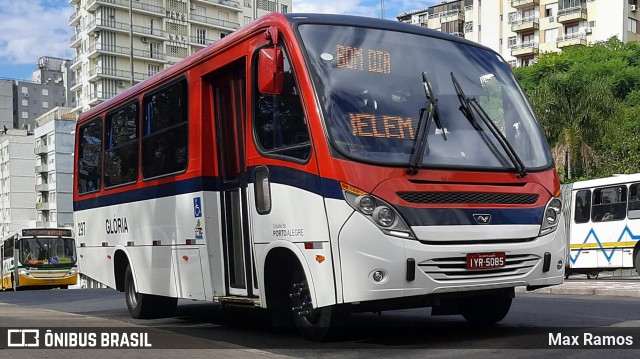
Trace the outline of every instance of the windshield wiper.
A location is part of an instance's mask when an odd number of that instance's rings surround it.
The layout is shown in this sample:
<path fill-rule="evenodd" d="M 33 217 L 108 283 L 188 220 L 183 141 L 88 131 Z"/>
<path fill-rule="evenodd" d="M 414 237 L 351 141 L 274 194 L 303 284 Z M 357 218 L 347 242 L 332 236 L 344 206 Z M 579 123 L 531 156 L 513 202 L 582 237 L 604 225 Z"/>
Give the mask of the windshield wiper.
<path fill-rule="evenodd" d="M 440 130 L 444 140 L 447 140 L 445 130 L 442 125 L 437 108 L 437 100 L 433 96 L 433 92 L 430 84 L 428 80 L 426 72 L 423 72 L 422 75 L 424 91 L 427 102 L 427 108 L 421 108 L 419 112 L 419 120 L 416 132 L 414 143 L 412 147 L 411 155 L 408 168 L 407 168 L 406 172 L 411 175 L 415 175 L 421 166 L 423 155 L 427 146 L 429 130 L 431 122 L 435 122 L 436 126 Z M 425 112 L 427 115 L 426 122 L 424 119 Z"/>
<path fill-rule="evenodd" d="M 486 126 L 498 141 L 514 166 L 516 170 L 516 174 L 519 179 L 527 175 L 526 167 L 517 154 L 515 150 L 494 122 L 475 98 L 468 98 L 464 93 L 453 72 L 451 72 L 451 76 L 455 91 L 461 104 L 460 110 L 470 122 L 476 131 L 481 132 L 483 131 L 476 119 L 473 112 L 475 111 Z"/>

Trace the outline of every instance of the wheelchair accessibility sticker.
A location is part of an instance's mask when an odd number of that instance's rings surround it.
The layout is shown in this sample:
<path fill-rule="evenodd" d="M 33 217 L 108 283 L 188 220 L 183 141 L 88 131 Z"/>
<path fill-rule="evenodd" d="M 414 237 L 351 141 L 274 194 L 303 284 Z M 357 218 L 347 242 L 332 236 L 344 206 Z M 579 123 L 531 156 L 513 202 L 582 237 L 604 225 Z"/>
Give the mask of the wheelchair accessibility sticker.
<path fill-rule="evenodd" d="M 199 218 L 197 217 L 202 217 L 202 211 L 201 202 L 201 198 L 199 197 L 195 197 L 193 201 L 194 203 L 194 217 Z"/>

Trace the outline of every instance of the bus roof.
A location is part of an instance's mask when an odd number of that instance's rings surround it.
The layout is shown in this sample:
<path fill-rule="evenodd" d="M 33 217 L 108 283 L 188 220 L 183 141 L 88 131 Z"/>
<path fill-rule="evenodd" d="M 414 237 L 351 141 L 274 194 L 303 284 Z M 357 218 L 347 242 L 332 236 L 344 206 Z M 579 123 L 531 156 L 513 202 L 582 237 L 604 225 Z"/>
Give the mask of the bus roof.
<path fill-rule="evenodd" d="M 279 13 L 270 13 L 203 49 L 183 59 L 172 66 L 162 71 L 81 114 L 78 125 L 106 110 L 138 95 L 159 81 L 172 78 L 205 61 L 218 52 L 232 44 L 238 39 L 275 24 L 283 25 L 287 23 L 291 26 L 295 26 L 305 23 L 339 25 L 366 27 L 391 31 L 395 31 L 439 38 L 444 40 L 458 42 L 492 51 L 501 58 L 498 53 L 489 48 L 474 42 L 452 35 L 419 26 L 404 23 L 396 21 L 357 16 L 328 14 L 292 13 L 284 15 Z"/>
<path fill-rule="evenodd" d="M 580 189 L 600 187 L 618 184 L 622 184 L 634 182 L 640 182 L 640 172 L 635 174 L 626 174 L 616 175 L 609 177 L 587 180 L 583 181 L 579 181 L 572 183 L 572 190 L 576 190 Z"/>

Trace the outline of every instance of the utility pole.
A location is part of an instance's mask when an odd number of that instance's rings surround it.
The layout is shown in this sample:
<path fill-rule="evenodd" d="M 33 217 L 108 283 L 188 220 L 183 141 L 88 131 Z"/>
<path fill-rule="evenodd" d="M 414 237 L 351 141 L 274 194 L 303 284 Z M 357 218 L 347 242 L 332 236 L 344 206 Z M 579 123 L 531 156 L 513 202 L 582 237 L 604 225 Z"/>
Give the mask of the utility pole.
<path fill-rule="evenodd" d="M 385 0 L 381 0 L 381 18 L 384 19 L 385 17 L 384 1 Z"/>

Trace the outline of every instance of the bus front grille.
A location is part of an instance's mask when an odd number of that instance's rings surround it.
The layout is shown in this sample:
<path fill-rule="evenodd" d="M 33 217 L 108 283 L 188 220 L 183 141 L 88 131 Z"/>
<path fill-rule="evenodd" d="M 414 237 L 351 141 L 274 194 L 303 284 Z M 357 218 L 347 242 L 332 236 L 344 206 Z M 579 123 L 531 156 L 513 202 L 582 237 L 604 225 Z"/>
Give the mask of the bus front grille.
<path fill-rule="evenodd" d="M 504 267 L 492 269 L 478 269 L 470 270 L 466 268 L 466 257 L 435 258 L 418 263 L 418 267 L 428 276 L 433 280 L 443 282 L 450 281 L 476 279 L 499 279 L 505 277 L 519 276 L 528 274 L 542 259 L 536 255 L 506 255 L 506 264 Z"/>
<path fill-rule="evenodd" d="M 533 204 L 537 202 L 539 195 L 535 194 L 509 193 L 494 193 L 472 192 L 397 192 L 398 196 L 407 202 L 414 203 L 442 204 L 451 203 L 493 204 L 503 204 L 522 205 Z"/>

